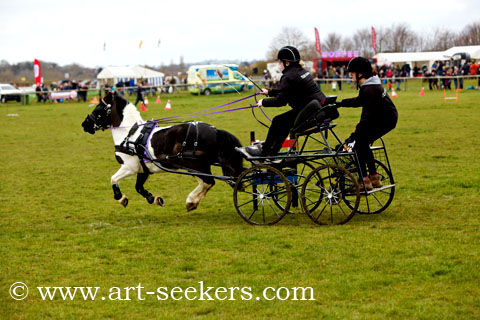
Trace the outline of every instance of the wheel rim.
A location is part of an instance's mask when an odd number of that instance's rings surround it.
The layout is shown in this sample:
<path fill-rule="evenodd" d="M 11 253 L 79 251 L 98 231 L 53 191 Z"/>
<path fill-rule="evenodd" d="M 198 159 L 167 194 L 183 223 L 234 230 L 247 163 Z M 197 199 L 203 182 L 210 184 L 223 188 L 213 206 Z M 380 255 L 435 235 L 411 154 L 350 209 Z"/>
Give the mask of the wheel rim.
<path fill-rule="evenodd" d="M 238 214 L 247 222 L 254 225 L 271 225 L 276 223 L 282 219 L 288 211 L 290 207 L 292 198 L 289 181 L 286 178 L 278 169 L 265 165 L 259 165 L 252 168 L 245 170 L 238 178 L 234 188 L 233 201 Z"/>
<path fill-rule="evenodd" d="M 316 223 L 322 225 L 330 225 L 343 224 L 347 222 L 354 216 L 360 200 L 358 184 L 350 172 L 343 168 L 334 164 L 328 164 L 319 167 L 310 173 L 302 187 L 301 198 L 302 207 L 305 213 Z M 347 205 L 345 199 L 348 199 L 351 204 L 355 204 L 352 208 Z"/>
<path fill-rule="evenodd" d="M 292 203 L 290 209 L 287 213 L 294 213 L 292 207 L 296 208 L 296 207 L 300 208 L 297 211 L 303 212 L 300 201 L 300 196 L 303 184 L 304 184 L 308 176 L 311 172 L 315 170 L 315 167 L 309 163 L 305 162 L 297 163 L 295 172 L 290 172 L 284 173 L 287 179 L 290 183 L 292 192 Z M 276 205 L 283 210 L 285 210 L 280 201 L 275 201 L 278 200 L 274 197 L 273 199 Z"/>

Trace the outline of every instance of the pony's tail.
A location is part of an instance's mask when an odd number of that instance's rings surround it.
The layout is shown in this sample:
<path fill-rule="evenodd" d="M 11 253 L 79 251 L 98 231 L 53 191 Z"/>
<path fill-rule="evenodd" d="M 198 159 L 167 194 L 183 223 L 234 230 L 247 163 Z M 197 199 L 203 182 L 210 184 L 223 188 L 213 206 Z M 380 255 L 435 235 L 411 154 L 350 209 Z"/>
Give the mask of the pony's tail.
<path fill-rule="evenodd" d="M 232 134 L 226 131 L 221 129 L 217 129 L 217 142 L 224 147 L 230 145 L 233 151 L 235 147 L 240 147 L 242 146 L 240 142 L 237 137 L 236 137 Z M 224 148 L 222 148 L 222 150 L 227 150 Z"/>
<path fill-rule="evenodd" d="M 218 152 L 219 160 L 222 165 L 224 175 L 231 176 L 238 176 L 243 170 L 243 158 L 241 154 L 235 150 L 235 147 L 240 147 L 242 146 L 240 142 L 237 137 L 230 133 L 224 130 L 217 129 L 217 136 Z"/>

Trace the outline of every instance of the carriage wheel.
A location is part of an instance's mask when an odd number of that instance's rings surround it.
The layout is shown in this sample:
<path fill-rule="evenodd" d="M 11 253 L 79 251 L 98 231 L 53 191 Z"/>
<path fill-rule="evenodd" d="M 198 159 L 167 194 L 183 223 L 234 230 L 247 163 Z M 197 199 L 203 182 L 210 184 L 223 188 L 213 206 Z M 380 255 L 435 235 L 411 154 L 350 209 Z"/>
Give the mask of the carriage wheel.
<path fill-rule="evenodd" d="M 288 211 L 290 207 L 292 197 L 290 184 L 286 178 L 279 170 L 267 165 L 261 164 L 243 171 L 237 179 L 234 189 L 233 198 L 235 207 L 239 215 L 247 222 L 254 225 L 273 225 L 282 219 Z"/>
<path fill-rule="evenodd" d="M 395 187 L 394 183 L 393 176 L 387 166 L 381 162 L 375 159 L 375 164 L 376 170 L 381 179 L 383 187 L 378 189 L 374 189 L 366 194 L 361 192 L 361 200 L 359 205 L 356 211 L 361 214 L 377 214 L 382 212 L 390 205 L 393 200 L 395 191 Z M 354 204 L 349 202 L 346 200 L 347 205 L 352 208 Z"/>
<path fill-rule="evenodd" d="M 360 201 L 359 187 L 358 182 L 354 179 L 352 174 L 344 168 L 334 164 L 327 164 L 319 167 L 310 173 L 302 187 L 301 196 L 302 207 L 305 213 L 316 223 L 322 225 L 330 225 L 343 224 L 349 221 L 354 215 Z M 355 204 L 353 208 L 346 205 L 347 198 L 350 204 Z"/>
<path fill-rule="evenodd" d="M 301 162 L 296 165 L 296 171 L 293 171 L 289 172 L 289 169 L 283 171 L 288 181 L 290 182 L 292 194 L 292 201 L 291 208 L 301 207 L 300 202 L 300 195 L 302 187 L 305 182 L 307 177 L 311 172 L 315 170 L 314 166 L 307 162 Z M 280 209 L 284 210 L 282 199 L 277 199 L 277 197 L 273 197 L 273 200 Z M 286 213 L 295 213 L 291 210 Z M 279 196 L 285 197 L 287 195 L 285 194 Z M 272 188 L 276 188 L 275 184 Z"/>

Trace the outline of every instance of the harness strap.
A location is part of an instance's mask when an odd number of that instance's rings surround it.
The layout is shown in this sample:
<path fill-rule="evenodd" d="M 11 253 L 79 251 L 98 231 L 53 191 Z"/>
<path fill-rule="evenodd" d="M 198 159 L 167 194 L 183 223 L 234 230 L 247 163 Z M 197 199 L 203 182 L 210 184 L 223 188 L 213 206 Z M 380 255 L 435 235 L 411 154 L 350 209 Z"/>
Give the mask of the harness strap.
<path fill-rule="evenodd" d="M 124 154 L 132 155 L 136 155 L 135 150 L 124 145 L 115 145 L 115 152 L 126 153 Z"/>
<path fill-rule="evenodd" d="M 194 157 L 195 153 L 195 152 L 198 145 L 199 130 L 198 129 L 198 122 L 189 122 L 188 125 L 187 132 L 185 138 L 185 139 L 182 144 L 181 150 L 177 153 L 178 158 L 182 158 L 184 153 L 183 150 L 187 144 L 188 139 L 190 131 L 192 125 L 194 126 L 196 130 L 196 134 L 195 139 L 193 142 L 193 151 L 192 153 Z"/>
<path fill-rule="evenodd" d="M 139 126 L 138 124 L 135 124 L 130 130 L 128 134 L 124 140 L 120 145 L 115 145 L 115 151 L 123 153 L 130 155 L 134 155 L 138 156 L 141 165 L 143 169 L 144 173 L 151 174 L 150 170 L 148 168 L 145 163 L 145 159 L 149 160 L 145 154 L 144 155 L 144 151 L 148 148 L 147 144 L 151 133 L 156 126 L 156 122 L 147 122 L 143 127 L 139 135 L 134 142 L 130 141 L 129 138 L 138 130 Z"/>
<path fill-rule="evenodd" d="M 142 130 L 140 134 L 137 138 L 134 144 L 135 145 L 135 149 L 141 165 L 143 169 L 144 173 L 148 174 L 152 174 L 146 165 L 146 164 L 144 160 L 148 158 L 147 157 L 143 151 L 144 150 L 148 148 L 147 144 L 151 133 L 156 126 L 156 122 L 147 122 L 142 129 Z"/>
<path fill-rule="evenodd" d="M 133 144 L 135 143 L 129 140 L 132 135 L 138 130 L 139 126 L 136 122 L 131 128 L 128 133 L 127 135 L 120 145 L 116 145 L 115 147 L 115 151 L 118 152 L 124 153 L 130 155 L 136 155 L 136 151 L 134 147 L 135 146 L 131 146 L 132 142 Z"/>

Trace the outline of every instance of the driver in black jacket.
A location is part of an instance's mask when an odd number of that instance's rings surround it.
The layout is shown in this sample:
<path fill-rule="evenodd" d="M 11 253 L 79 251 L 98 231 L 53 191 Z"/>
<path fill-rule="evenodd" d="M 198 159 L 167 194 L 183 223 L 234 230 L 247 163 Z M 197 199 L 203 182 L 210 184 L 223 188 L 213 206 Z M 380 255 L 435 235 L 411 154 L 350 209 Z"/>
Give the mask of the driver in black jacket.
<path fill-rule="evenodd" d="M 285 46 L 280 49 L 277 57 L 281 66 L 283 75 L 280 80 L 280 84 L 278 89 L 263 89 L 260 93 L 272 97 L 259 100 L 257 105 L 267 107 L 280 107 L 288 104 L 292 109 L 273 118 L 272 123 L 269 129 L 265 143 L 246 148 L 247 152 L 253 156 L 269 156 L 276 155 L 279 151 L 290 130 L 293 126 L 298 113 L 312 100 L 317 100 L 321 103 L 325 101 L 325 96 L 315 83 L 310 73 L 301 66 L 301 59 L 299 51 L 295 47 L 289 46 Z"/>

